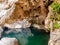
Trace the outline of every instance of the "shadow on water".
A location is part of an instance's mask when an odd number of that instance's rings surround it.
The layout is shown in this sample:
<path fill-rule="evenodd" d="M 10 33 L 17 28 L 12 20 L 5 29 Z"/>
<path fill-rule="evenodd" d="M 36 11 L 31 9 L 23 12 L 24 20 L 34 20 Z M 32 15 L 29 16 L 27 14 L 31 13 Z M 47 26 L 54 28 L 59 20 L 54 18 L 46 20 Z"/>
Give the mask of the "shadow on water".
<path fill-rule="evenodd" d="M 29 42 L 28 45 L 48 45 L 49 36 L 49 32 L 47 33 L 46 34 L 45 30 L 41 29 L 40 30 L 36 28 L 30 27 L 32 28 L 30 28 L 32 32 L 34 35 L 34 36 L 29 38 Z"/>
<path fill-rule="evenodd" d="M 8 34 L 5 33 L 6 30 L 7 32 L 6 28 L 3 35 L 3 37 L 14 37 L 18 39 L 21 44 L 22 45 L 48 45 L 49 35 L 49 33 L 47 33 L 42 29 L 38 30 L 37 28 L 31 27 L 30 26 L 31 32 L 32 32 L 34 36 L 29 36 L 25 33 L 24 32 L 24 31 L 18 33 L 12 32 Z"/>

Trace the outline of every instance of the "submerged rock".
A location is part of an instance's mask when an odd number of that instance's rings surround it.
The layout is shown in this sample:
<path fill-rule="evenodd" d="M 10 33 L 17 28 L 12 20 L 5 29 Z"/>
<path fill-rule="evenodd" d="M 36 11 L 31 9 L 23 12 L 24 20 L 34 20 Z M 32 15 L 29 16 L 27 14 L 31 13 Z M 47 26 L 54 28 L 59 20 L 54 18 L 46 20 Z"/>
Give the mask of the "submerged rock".
<path fill-rule="evenodd" d="M 12 38 L 4 37 L 6 38 L 2 38 L 0 41 L 0 45 L 20 45 L 17 39 L 16 38 Z"/>

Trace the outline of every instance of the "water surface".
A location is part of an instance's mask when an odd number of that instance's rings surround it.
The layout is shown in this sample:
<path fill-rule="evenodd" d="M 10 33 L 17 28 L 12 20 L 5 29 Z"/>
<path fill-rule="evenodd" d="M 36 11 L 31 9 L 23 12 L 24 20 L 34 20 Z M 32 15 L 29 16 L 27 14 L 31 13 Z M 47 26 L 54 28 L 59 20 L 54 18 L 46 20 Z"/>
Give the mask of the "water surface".
<path fill-rule="evenodd" d="M 44 31 L 40 31 L 35 28 L 30 28 L 34 36 L 29 36 L 24 33 L 20 32 L 21 33 L 16 33 L 12 32 L 8 34 L 3 34 L 3 37 L 14 37 L 18 39 L 21 44 L 22 45 L 48 45 L 49 35 L 49 34 Z"/>

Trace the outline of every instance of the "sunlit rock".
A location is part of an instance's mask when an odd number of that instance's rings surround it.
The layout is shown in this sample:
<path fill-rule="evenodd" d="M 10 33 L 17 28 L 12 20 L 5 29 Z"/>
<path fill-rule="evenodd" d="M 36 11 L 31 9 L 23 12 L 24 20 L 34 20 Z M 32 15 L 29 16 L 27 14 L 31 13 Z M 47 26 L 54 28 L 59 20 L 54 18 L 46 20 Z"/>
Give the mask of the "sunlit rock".
<path fill-rule="evenodd" d="M 12 14 L 13 13 L 15 8 L 15 3 L 19 0 L 2 0 L 4 1 L 0 2 L 0 24 L 4 22 L 2 21 L 5 21 L 5 19 L 9 18 Z"/>
<path fill-rule="evenodd" d="M 33 24 L 32 26 L 38 29 L 46 29 L 44 26 L 44 25 Z"/>
<path fill-rule="evenodd" d="M 3 26 L 10 28 L 25 28 L 30 27 L 31 24 L 25 19 L 24 20 L 15 22 L 11 24 L 6 24 Z"/>

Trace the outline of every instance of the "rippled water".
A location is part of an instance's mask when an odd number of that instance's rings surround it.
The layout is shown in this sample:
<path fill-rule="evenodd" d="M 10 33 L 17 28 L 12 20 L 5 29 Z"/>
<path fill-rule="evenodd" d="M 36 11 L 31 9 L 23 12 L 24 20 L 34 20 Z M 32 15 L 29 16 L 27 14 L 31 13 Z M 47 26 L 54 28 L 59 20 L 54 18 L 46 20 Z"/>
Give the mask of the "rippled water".
<path fill-rule="evenodd" d="M 48 43 L 49 38 L 49 34 L 43 31 L 38 31 L 37 29 L 33 28 L 31 28 L 31 30 L 34 36 L 30 36 L 23 31 L 24 32 L 20 32 L 18 33 L 12 32 L 8 34 L 4 33 L 3 36 L 4 37 L 14 37 L 18 39 L 21 44 L 22 45 L 47 45 Z"/>

